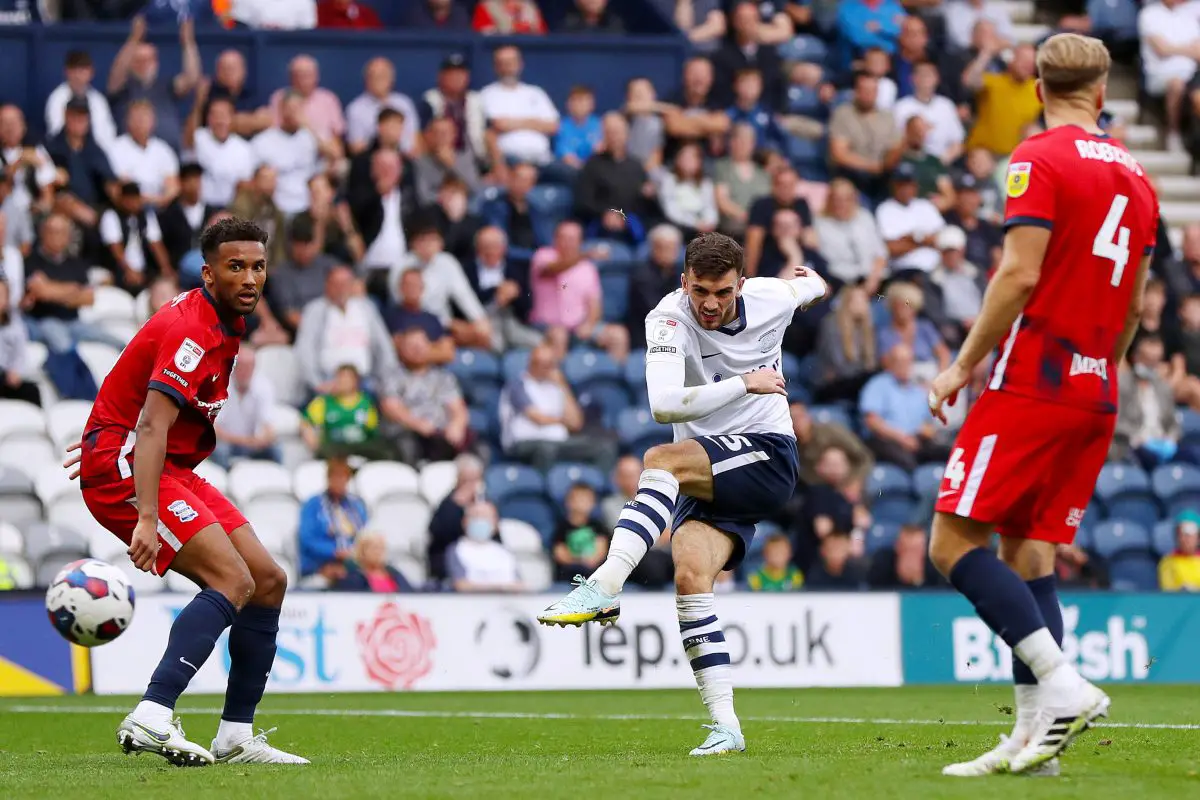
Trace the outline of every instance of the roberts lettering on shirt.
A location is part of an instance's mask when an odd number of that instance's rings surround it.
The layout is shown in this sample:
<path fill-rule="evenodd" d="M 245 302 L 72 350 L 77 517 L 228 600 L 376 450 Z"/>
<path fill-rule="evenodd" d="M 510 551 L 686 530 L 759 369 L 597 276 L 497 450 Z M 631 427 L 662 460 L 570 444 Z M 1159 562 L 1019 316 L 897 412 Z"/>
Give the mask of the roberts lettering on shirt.
<path fill-rule="evenodd" d="M 1105 142 L 1086 139 L 1076 139 L 1074 143 L 1078 153 L 1081 158 L 1120 164 L 1138 176 L 1143 176 L 1144 172 L 1141 166 L 1128 151 Z"/>

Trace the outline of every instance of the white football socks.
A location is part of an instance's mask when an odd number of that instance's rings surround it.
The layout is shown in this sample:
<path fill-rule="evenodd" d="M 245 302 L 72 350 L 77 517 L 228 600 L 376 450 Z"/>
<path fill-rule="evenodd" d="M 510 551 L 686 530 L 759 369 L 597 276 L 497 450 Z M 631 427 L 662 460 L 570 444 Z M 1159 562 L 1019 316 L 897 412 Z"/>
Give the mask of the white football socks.
<path fill-rule="evenodd" d="M 1018 657 L 1028 666 L 1041 684 L 1061 667 L 1066 666 L 1065 658 L 1060 647 L 1055 641 L 1048 628 L 1043 627 L 1023 638 L 1013 649 Z M 1073 668 L 1068 668 L 1073 672 Z"/>
<path fill-rule="evenodd" d="M 238 722 L 233 722 L 221 719 L 215 739 L 219 749 L 228 749 L 248 739 L 253 737 L 253 730 L 252 723 Z"/>
<path fill-rule="evenodd" d="M 155 731 L 165 731 L 173 719 L 173 710 L 157 702 L 146 700 L 141 700 L 134 709 L 131 715 L 136 721 Z"/>
<path fill-rule="evenodd" d="M 618 595 L 630 575 L 671 522 L 679 492 L 679 483 L 671 473 L 657 469 L 646 469 L 640 475 L 636 497 L 624 505 L 611 539 L 606 560 L 590 576 L 602 591 L 610 595 Z"/>
<path fill-rule="evenodd" d="M 685 653 L 690 662 L 701 697 L 714 723 L 740 731 L 740 722 L 734 710 L 732 673 L 728 646 L 714 610 L 714 595 L 709 593 L 680 596 L 676 597 L 677 613 Z"/>

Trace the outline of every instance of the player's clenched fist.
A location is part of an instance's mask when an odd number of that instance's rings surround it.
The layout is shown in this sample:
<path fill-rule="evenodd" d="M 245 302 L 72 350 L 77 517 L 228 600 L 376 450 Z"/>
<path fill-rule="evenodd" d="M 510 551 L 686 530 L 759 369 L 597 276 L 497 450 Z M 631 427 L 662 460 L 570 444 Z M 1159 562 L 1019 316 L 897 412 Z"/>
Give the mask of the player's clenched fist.
<path fill-rule="evenodd" d="M 760 395 L 775 394 L 786 395 L 785 380 L 780 373 L 774 370 L 764 368 L 741 376 L 746 385 L 747 393 Z"/>
<path fill-rule="evenodd" d="M 157 522 L 152 519 L 139 519 L 132 533 L 130 545 L 127 551 L 134 565 L 140 570 L 157 574 L 156 563 L 160 544 L 158 539 Z"/>

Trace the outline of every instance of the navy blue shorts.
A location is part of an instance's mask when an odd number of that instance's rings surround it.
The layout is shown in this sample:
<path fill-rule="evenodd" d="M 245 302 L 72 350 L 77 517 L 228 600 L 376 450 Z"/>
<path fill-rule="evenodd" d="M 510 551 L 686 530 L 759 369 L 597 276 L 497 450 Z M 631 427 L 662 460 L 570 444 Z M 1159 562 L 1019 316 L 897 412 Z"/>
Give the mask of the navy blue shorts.
<path fill-rule="evenodd" d="M 755 534 L 755 524 L 781 510 L 793 495 L 798 479 L 798 452 L 795 437 L 777 433 L 705 436 L 694 439 L 706 450 L 712 465 L 714 493 L 712 502 L 701 501 L 688 496 L 680 495 L 673 520 L 673 530 L 689 520 L 701 521 L 734 537 L 736 549 L 724 569 L 734 569 L 742 560 Z"/>

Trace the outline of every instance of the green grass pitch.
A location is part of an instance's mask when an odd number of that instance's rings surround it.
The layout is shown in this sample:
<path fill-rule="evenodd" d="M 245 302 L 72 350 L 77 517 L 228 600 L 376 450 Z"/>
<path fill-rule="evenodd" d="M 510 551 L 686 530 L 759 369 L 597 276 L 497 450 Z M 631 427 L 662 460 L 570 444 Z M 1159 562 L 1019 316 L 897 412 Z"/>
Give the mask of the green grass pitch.
<path fill-rule="evenodd" d="M 971 758 L 992 745 L 1011 723 L 1011 689 L 1003 687 L 868 689 L 742 690 L 736 696 L 749 750 L 743 754 L 696 760 L 686 753 L 703 739 L 702 709 L 695 691 L 669 691 L 267 696 L 256 724 L 279 727 L 271 741 L 314 760 L 311 767 L 232 766 L 182 770 L 152 756 L 126 757 L 118 751 L 113 731 L 133 699 L 104 697 L 0 700 L 0 795 L 7 799 L 80 797 L 92 800 L 145 796 L 257 800 L 322 798 L 662 798 L 697 797 L 922 798 L 1200 798 L 1200 687 L 1112 686 L 1115 724 L 1090 731 L 1065 755 L 1061 779 L 998 776 L 984 779 L 943 779 L 939 769 L 946 763 Z M 216 728 L 220 697 L 186 697 L 179 710 L 190 738 L 207 745 Z"/>

